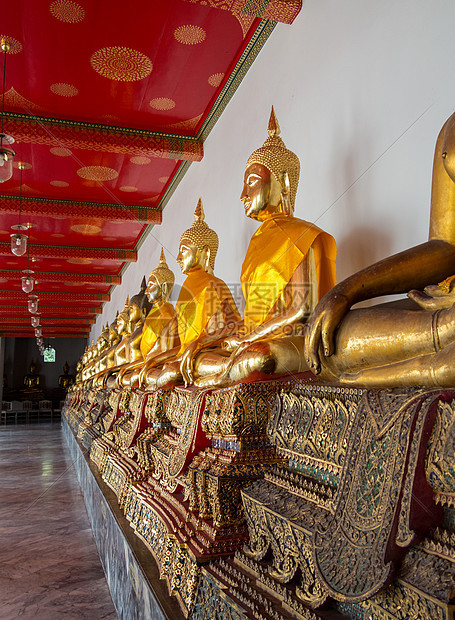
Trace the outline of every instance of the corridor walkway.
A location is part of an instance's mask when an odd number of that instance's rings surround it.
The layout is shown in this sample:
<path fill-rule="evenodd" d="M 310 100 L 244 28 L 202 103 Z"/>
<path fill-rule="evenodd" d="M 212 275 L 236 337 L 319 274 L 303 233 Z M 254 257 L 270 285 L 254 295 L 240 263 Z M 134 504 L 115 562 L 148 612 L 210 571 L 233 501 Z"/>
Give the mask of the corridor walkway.
<path fill-rule="evenodd" d="M 30 425 L 0 426 L 0 620 L 113 620 L 117 618 L 91 531 L 88 518 L 73 466 L 58 422 Z"/>

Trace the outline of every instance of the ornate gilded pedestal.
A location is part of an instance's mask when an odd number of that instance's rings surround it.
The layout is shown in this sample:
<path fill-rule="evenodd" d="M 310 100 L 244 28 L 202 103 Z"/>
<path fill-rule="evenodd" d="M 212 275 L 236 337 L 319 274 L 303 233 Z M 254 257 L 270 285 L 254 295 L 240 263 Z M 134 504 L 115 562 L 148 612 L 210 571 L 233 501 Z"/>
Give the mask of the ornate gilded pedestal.
<path fill-rule="evenodd" d="M 279 455 L 288 458 L 289 466 L 280 468 L 241 491 L 250 539 L 243 551 L 228 560 L 215 562 L 203 569 L 192 618 L 213 618 L 216 610 L 222 617 L 305 618 L 337 617 L 326 614 L 344 614 L 351 618 L 452 618 L 455 577 L 453 493 L 455 489 L 453 462 L 454 440 L 454 393 L 435 390 L 394 390 L 374 391 L 302 384 L 279 392 L 269 426 L 269 435 Z"/>
<path fill-rule="evenodd" d="M 244 485 L 263 476 L 265 471 L 273 469 L 280 460 L 266 438 L 267 423 L 278 382 L 265 382 L 212 391 L 189 388 L 177 388 L 170 394 L 167 415 L 171 428 L 150 439 L 140 438 L 142 457 L 152 473 L 148 480 L 132 485 L 126 515 L 135 531 L 145 542 L 158 562 L 162 577 L 166 579 L 171 593 L 178 597 L 185 615 L 189 612 L 194 602 L 201 565 L 213 558 L 233 553 L 246 539 L 247 533 L 239 494 Z"/>

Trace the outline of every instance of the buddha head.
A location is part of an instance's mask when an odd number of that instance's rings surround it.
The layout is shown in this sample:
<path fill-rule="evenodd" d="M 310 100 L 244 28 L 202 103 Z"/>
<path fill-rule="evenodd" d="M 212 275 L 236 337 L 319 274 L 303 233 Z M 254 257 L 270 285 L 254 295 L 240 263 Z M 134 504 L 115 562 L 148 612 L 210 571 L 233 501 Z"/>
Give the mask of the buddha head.
<path fill-rule="evenodd" d="M 107 322 L 104 328 L 97 341 L 97 353 L 100 354 L 106 347 L 108 343 L 109 331 L 109 326 Z"/>
<path fill-rule="evenodd" d="M 67 362 L 68 361 L 66 361 L 63 367 L 63 371 L 64 375 L 68 375 L 69 371 L 69 366 Z"/>
<path fill-rule="evenodd" d="M 180 240 L 179 252 L 177 259 L 183 273 L 187 274 L 196 268 L 200 267 L 209 273 L 213 273 L 214 265 L 219 243 L 217 233 L 208 227 L 204 220 L 205 216 L 201 199 L 200 197 L 194 215 L 194 221 L 191 227 L 183 233 Z"/>
<path fill-rule="evenodd" d="M 124 307 L 117 317 L 117 331 L 119 336 L 123 336 L 127 332 L 129 315 L 129 306 L 130 302 L 129 297 L 128 295 Z"/>
<path fill-rule="evenodd" d="M 130 301 L 129 308 L 129 316 L 130 328 L 133 329 L 137 323 L 144 320 L 151 308 L 151 305 L 148 300 L 145 293 L 147 285 L 146 283 L 145 276 L 144 276 L 141 282 L 141 287 L 140 292 L 132 297 Z"/>
<path fill-rule="evenodd" d="M 444 132 L 442 151 L 443 164 L 446 171 L 451 180 L 455 183 L 455 112 L 448 120 Z"/>
<path fill-rule="evenodd" d="M 164 251 L 162 248 L 161 252 L 160 261 L 157 267 L 150 273 L 146 290 L 146 295 L 152 307 L 153 306 L 161 301 L 168 302 L 173 289 L 175 278 L 173 273 L 168 266 L 165 259 Z"/>
<path fill-rule="evenodd" d="M 295 198 L 299 181 L 300 165 L 298 157 L 291 151 L 286 148 L 283 140 L 279 137 L 280 129 L 272 106 L 268 129 L 269 136 L 261 147 L 252 153 L 247 162 L 244 178 L 244 184 L 241 199 L 244 203 L 246 215 L 252 219 L 263 220 L 271 213 L 281 212 L 287 215 L 292 215 L 294 211 Z"/>

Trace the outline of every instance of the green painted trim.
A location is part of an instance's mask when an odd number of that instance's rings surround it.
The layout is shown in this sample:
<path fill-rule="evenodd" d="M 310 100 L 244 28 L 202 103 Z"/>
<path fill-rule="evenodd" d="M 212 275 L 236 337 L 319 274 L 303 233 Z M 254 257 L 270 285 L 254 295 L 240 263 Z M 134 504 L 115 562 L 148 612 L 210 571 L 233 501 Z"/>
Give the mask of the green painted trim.
<path fill-rule="evenodd" d="M 5 118 L 16 119 L 20 121 L 41 123 L 45 124 L 84 128 L 91 129 L 113 133 L 131 135 L 140 135 L 149 137 L 174 139 L 181 141 L 198 142 L 199 138 L 192 136 L 154 131 L 147 130 L 143 129 L 129 128 L 90 122 L 46 117 L 34 115 L 9 112 L 4 112 Z"/>
<path fill-rule="evenodd" d="M 66 200 L 49 198 L 45 199 L 37 197 L 32 197 L 22 196 L 22 203 L 27 202 L 33 202 L 55 204 L 59 204 L 77 206 L 83 206 L 97 208 L 106 208 L 122 210 L 134 210 L 148 212 L 148 211 L 157 212 L 160 210 L 158 206 L 150 207 L 142 205 L 125 205 L 117 203 L 103 203 L 91 202 L 76 200 Z M 19 196 L 15 195 L 5 194 L 0 194 L 0 199 L 10 199 L 19 201 Z"/>

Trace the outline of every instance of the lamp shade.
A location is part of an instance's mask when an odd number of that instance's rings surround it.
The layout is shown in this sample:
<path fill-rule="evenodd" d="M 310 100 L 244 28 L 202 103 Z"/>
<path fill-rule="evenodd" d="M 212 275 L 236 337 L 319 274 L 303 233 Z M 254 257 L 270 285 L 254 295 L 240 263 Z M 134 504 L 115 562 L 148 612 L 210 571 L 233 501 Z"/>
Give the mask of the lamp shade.
<path fill-rule="evenodd" d="M 13 169 L 12 165 L 13 163 L 13 159 L 16 154 L 14 150 L 6 145 L 14 143 L 14 138 L 5 134 L 0 134 L 0 183 L 7 181 L 12 177 Z"/>
<path fill-rule="evenodd" d="M 38 327 L 40 324 L 40 320 L 39 316 L 35 316 L 37 315 L 31 317 L 31 323 L 32 327 Z"/>
<path fill-rule="evenodd" d="M 33 276 L 32 276 L 28 274 L 21 277 L 22 286 L 22 290 L 26 293 L 30 293 L 33 291 L 34 285 L 34 281 L 35 283 Z"/>
<path fill-rule="evenodd" d="M 30 313 L 35 314 L 38 312 L 38 304 L 39 300 L 37 296 L 35 295 L 30 295 L 28 299 L 28 309 Z"/>
<path fill-rule="evenodd" d="M 11 250 L 14 255 L 19 256 L 24 255 L 27 249 L 27 236 L 23 234 L 19 233 L 13 233 L 10 235 L 11 239 Z"/>

